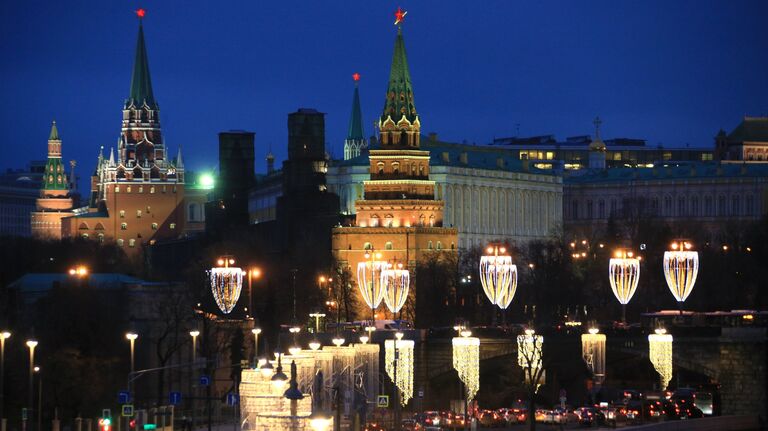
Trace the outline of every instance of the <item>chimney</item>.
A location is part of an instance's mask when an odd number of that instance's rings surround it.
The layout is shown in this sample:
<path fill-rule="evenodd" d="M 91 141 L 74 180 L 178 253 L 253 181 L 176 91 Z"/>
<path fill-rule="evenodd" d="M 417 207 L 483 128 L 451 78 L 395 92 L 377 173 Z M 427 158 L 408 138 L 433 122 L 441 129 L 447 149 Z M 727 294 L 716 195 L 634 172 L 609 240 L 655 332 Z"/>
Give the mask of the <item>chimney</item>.
<path fill-rule="evenodd" d="M 462 152 L 460 155 L 460 162 L 465 165 L 468 164 L 468 157 L 467 152 Z"/>
<path fill-rule="evenodd" d="M 450 161 L 450 156 L 449 152 L 445 151 L 447 152 L 442 152 L 442 161 L 446 163 L 449 163 Z"/>

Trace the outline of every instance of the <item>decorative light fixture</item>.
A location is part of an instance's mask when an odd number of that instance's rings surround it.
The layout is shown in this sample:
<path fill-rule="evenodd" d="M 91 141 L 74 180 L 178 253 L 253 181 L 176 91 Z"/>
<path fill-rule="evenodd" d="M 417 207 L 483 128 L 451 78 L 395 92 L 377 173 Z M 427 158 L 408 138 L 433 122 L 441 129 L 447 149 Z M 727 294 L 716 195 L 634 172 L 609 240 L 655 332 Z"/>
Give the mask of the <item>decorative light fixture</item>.
<path fill-rule="evenodd" d="M 502 309 L 507 309 L 515 295 L 517 286 L 517 267 L 512 262 L 511 256 L 506 254 L 506 248 L 497 246 L 490 246 L 486 249 L 487 255 L 481 256 L 479 270 L 481 283 L 484 291 L 491 303 L 498 306 Z"/>
<path fill-rule="evenodd" d="M 543 336 L 536 335 L 534 330 L 529 328 L 525 330 L 525 334 L 517 336 L 518 358 L 518 363 L 521 368 L 528 371 L 524 373 L 526 381 L 530 384 L 534 384 L 538 387 L 543 379 L 543 371 L 539 375 L 539 370 L 543 367 L 542 358 L 542 351 L 544 339 Z M 537 381 L 531 381 L 538 376 Z"/>
<path fill-rule="evenodd" d="M 332 339 L 332 343 L 337 347 L 341 347 L 345 342 L 345 339 L 342 337 L 336 336 L 338 337 L 336 337 Z"/>
<path fill-rule="evenodd" d="M 410 274 L 408 270 L 403 268 L 402 262 L 393 264 L 387 264 L 387 268 L 381 271 L 381 283 L 384 289 L 384 300 L 388 308 L 393 314 L 399 312 L 402 308 L 406 301 L 408 296 L 410 281 Z"/>
<path fill-rule="evenodd" d="M 673 370 L 673 338 L 671 334 L 667 334 L 665 329 L 661 328 L 655 330 L 655 334 L 648 334 L 649 348 L 649 356 L 650 360 L 660 377 L 660 390 L 665 390 L 669 382 L 672 378 Z"/>
<path fill-rule="evenodd" d="M 632 251 L 624 250 L 617 250 L 614 257 L 609 260 L 609 279 L 612 290 L 614 294 L 622 306 L 622 322 L 626 322 L 626 305 L 631 299 L 636 291 L 640 275 L 640 262 L 639 258 L 635 258 Z"/>
<path fill-rule="evenodd" d="M 358 263 L 357 270 L 357 280 L 359 289 L 366 304 L 371 311 L 373 317 L 376 309 L 384 298 L 385 291 L 382 282 L 381 273 L 386 267 L 388 263 L 378 260 L 382 257 L 381 253 L 369 250 L 364 254 L 366 261 Z"/>
<path fill-rule="evenodd" d="M 295 356 L 299 354 L 301 351 L 302 350 L 301 347 L 295 346 L 291 346 L 293 347 L 289 347 L 288 351 L 291 356 Z"/>
<path fill-rule="evenodd" d="M 671 250 L 664 253 L 663 264 L 664 275 L 668 286 L 673 295 L 678 302 L 682 313 L 682 304 L 688 297 L 692 291 L 697 277 L 699 266 L 699 261 L 698 252 L 692 250 L 692 245 L 689 241 L 683 240 L 678 240 L 671 243 Z"/>
<path fill-rule="evenodd" d="M 278 390 L 282 390 L 288 380 L 287 375 L 283 372 L 281 362 L 282 355 L 278 353 L 278 358 L 277 367 L 274 374 L 271 378 L 272 385 Z"/>
<path fill-rule="evenodd" d="M 268 377 L 273 373 L 274 369 L 272 365 L 268 360 L 264 359 L 260 359 L 259 362 L 259 369 L 263 377 Z"/>
<path fill-rule="evenodd" d="M 465 330 L 461 330 L 461 337 L 455 337 L 452 339 L 453 353 L 453 367 L 457 372 L 460 379 L 464 384 L 467 402 L 471 401 L 475 396 L 480 387 L 479 376 L 479 355 L 480 339 L 476 337 L 471 337 L 471 331 Z"/>
<path fill-rule="evenodd" d="M 414 348 L 415 344 L 413 340 L 402 340 L 402 333 L 396 333 L 397 340 L 385 340 L 385 368 L 388 375 L 400 392 L 400 402 L 402 406 L 406 405 L 413 395 Z M 395 348 L 398 352 L 397 369 L 395 375 Z"/>
<path fill-rule="evenodd" d="M 363 344 L 367 344 L 369 340 L 369 337 L 365 335 L 363 335 L 359 337 L 360 342 Z"/>
<path fill-rule="evenodd" d="M 312 351 L 316 351 L 320 349 L 321 345 L 321 343 L 317 341 L 313 341 L 309 343 L 309 346 Z"/>
<path fill-rule="evenodd" d="M 212 292 L 217 305 L 224 314 L 230 313 L 236 305 L 241 293 L 244 272 L 240 268 L 232 266 L 236 262 L 231 256 L 224 256 L 217 260 L 217 267 L 209 269 L 209 277 Z"/>
<path fill-rule="evenodd" d="M 598 327 L 590 327 L 587 334 L 581 334 L 582 350 L 582 356 L 588 367 L 593 372 L 595 383 L 600 384 L 605 381 L 606 361 L 605 363 L 606 353 L 606 335 L 599 333 Z"/>

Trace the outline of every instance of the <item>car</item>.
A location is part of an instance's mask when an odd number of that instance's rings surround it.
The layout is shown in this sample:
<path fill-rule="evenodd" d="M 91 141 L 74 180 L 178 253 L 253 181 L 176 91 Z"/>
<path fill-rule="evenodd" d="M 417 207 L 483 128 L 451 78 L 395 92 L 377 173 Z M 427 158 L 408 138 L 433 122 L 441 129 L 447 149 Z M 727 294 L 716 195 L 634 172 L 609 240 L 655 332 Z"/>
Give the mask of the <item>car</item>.
<path fill-rule="evenodd" d="M 623 423 L 627 421 L 629 415 L 627 409 L 623 406 L 615 406 L 601 409 L 601 411 L 605 416 L 607 423 L 614 426 L 619 423 Z M 634 409 L 631 413 L 634 414 Z M 639 415 L 639 411 L 637 414 Z"/>
<path fill-rule="evenodd" d="M 713 415 L 714 409 L 713 394 L 709 392 L 702 391 L 698 391 L 694 393 L 694 405 L 701 410 L 704 415 L 709 416 Z"/>
<path fill-rule="evenodd" d="M 703 418 L 704 416 L 702 410 L 698 408 L 692 404 L 687 404 L 679 407 L 679 418 L 682 419 Z"/>
<path fill-rule="evenodd" d="M 479 413 L 478 419 L 481 426 L 491 428 L 505 426 L 505 422 L 503 418 L 498 415 L 498 413 L 492 410 L 484 410 Z"/>
<path fill-rule="evenodd" d="M 571 408 L 566 408 L 558 407 L 553 410 L 553 423 L 560 424 L 567 424 L 574 423 L 578 422 L 578 417 Z"/>
<path fill-rule="evenodd" d="M 364 426 L 364 431 L 387 431 L 387 429 L 381 423 L 377 422 L 369 422 Z"/>
<path fill-rule="evenodd" d="M 593 407 L 582 407 L 577 410 L 576 413 L 579 419 L 578 421 L 579 425 L 586 426 L 591 426 L 596 425 L 598 426 L 605 425 L 606 422 L 605 415 L 597 409 Z"/>
<path fill-rule="evenodd" d="M 402 420 L 401 429 L 403 431 L 422 431 L 424 427 L 420 424 L 414 419 L 404 419 Z"/>
<path fill-rule="evenodd" d="M 428 426 L 435 426 L 439 427 L 442 422 L 441 417 L 439 412 L 435 411 L 428 411 L 424 413 L 424 424 Z"/>
<path fill-rule="evenodd" d="M 519 409 L 516 413 L 515 409 L 507 408 L 502 408 L 497 410 L 497 412 L 505 421 L 507 425 L 514 424 L 518 423 L 519 413 Z"/>

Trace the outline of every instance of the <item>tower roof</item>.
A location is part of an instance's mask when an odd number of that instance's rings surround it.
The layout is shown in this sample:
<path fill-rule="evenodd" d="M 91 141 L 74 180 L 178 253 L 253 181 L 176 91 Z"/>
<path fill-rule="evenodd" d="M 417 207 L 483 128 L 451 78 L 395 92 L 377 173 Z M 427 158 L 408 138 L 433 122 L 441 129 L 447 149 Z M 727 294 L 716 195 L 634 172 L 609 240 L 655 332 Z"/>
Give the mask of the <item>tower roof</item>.
<path fill-rule="evenodd" d="M 56 124 L 56 123 L 55 119 L 52 123 L 51 129 L 48 140 L 60 140 Z"/>
<path fill-rule="evenodd" d="M 417 113 L 415 107 L 413 93 L 404 40 L 402 33 L 402 27 L 398 25 L 398 31 L 395 43 L 385 104 L 381 120 L 384 122 L 389 115 L 393 121 L 398 122 L 404 115 L 409 122 L 413 122 L 417 118 Z"/>
<path fill-rule="evenodd" d="M 355 83 L 352 106 L 352 109 L 347 138 L 347 140 L 360 140 L 364 139 L 364 134 L 363 130 L 361 108 L 360 103 L 358 83 L 359 81 L 359 74 L 355 73 L 353 76 Z"/>
<path fill-rule="evenodd" d="M 152 108 L 156 108 L 156 104 L 153 93 L 149 68 L 147 53 L 144 39 L 143 26 L 140 20 L 137 44 L 131 82 L 130 93 L 125 105 L 129 105 L 132 103 L 136 106 L 140 106 L 145 103 Z"/>

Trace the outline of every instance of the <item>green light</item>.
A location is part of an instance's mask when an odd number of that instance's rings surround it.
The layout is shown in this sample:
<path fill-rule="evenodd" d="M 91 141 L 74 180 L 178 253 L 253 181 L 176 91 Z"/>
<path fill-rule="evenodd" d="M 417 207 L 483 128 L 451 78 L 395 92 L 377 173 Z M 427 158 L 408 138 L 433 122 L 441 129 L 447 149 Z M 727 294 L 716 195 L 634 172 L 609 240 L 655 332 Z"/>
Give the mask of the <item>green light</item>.
<path fill-rule="evenodd" d="M 111 419 L 109 418 L 104 418 L 102 422 L 102 425 L 107 426 L 111 425 Z"/>
<path fill-rule="evenodd" d="M 200 186 L 204 189 L 213 189 L 214 187 L 214 176 L 208 173 L 204 174 L 200 175 L 199 180 Z"/>
<path fill-rule="evenodd" d="M 144 430 L 155 430 L 157 426 L 153 423 L 146 423 L 148 424 L 144 424 L 143 427 Z"/>

